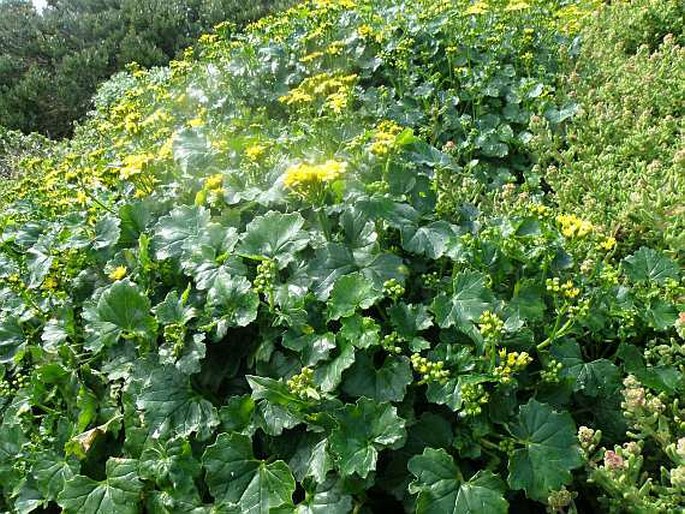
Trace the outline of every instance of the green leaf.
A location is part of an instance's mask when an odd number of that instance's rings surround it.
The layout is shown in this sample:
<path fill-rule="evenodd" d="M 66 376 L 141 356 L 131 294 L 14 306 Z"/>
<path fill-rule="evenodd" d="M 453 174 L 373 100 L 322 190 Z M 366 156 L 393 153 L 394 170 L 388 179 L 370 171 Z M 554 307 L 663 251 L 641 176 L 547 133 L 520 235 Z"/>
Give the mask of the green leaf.
<path fill-rule="evenodd" d="M 429 402 L 441 405 L 445 405 L 455 412 L 462 408 L 463 401 L 461 395 L 461 384 L 459 378 L 450 378 L 443 382 L 429 382 L 426 392 L 426 398 Z"/>
<path fill-rule="evenodd" d="M 151 217 L 149 198 L 144 200 L 122 205 L 119 210 L 120 226 L 121 231 L 120 236 L 120 241 L 122 245 L 129 246 L 137 244 L 139 237 L 144 231 Z"/>
<path fill-rule="evenodd" d="M 225 332 L 227 326 L 246 326 L 256 319 L 259 303 L 259 296 L 252 289 L 250 282 L 244 277 L 235 277 L 221 271 L 217 276 L 208 292 L 207 299 L 207 305 L 210 315 L 221 318 L 219 333 Z"/>
<path fill-rule="evenodd" d="M 212 146 L 208 138 L 195 129 L 189 128 L 176 133 L 173 140 L 173 151 L 174 159 L 186 176 L 189 177 L 202 173 L 207 173 L 207 170 L 212 168 L 216 151 Z"/>
<path fill-rule="evenodd" d="M 546 306 L 543 300 L 544 296 L 544 291 L 543 287 L 532 282 L 520 281 L 515 284 L 514 294 L 507 308 L 521 318 L 533 321 L 541 320 L 544 316 Z"/>
<path fill-rule="evenodd" d="M 591 397 L 604 396 L 609 396 L 618 390 L 620 386 L 620 371 L 614 364 L 604 358 L 585 363 L 583 359 L 580 348 L 577 342 L 570 340 L 565 340 L 556 344 L 552 348 L 552 354 L 565 366 L 561 376 L 571 377 L 573 381 L 573 392 L 580 391 Z"/>
<path fill-rule="evenodd" d="M 539 501 L 545 501 L 550 491 L 557 490 L 571 482 L 571 471 L 582 464 L 576 436 L 576 427 L 569 412 L 555 412 L 550 406 L 532 399 L 525 405 L 521 406 L 515 424 L 509 428 L 512 435 L 522 448 L 517 448 L 509 461 L 509 470 L 508 483 L 514 489 L 523 489 L 529 498 Z"/>
<path fill-rule="evenodd" d="M 355 405 L 346 405 L 344 409 L 336 414 L 338 426 L 330 436 L 330 448 L 336 459 L 336 464 L 342 476 L 348 476 L 355 473 L 364 478 L 375 468 L 379 451 L 385 448 L 396 448 L 402 445 L 406 439 L 405 423 L 403 419 L 397 415 L 396 409 L 388 404 L 378 403 L 373 400 L 365 398 L 360 398 Z"/>
<path fill-rule="evenodd" d="M 501 479 L 489 471 L 480 471 L 469 480 L 464 482 L 460 471 L 449 454 L 443 449 L 426 448 L 423 453 L 409 460 L 408 469 L 417 478 L 410 486 L 410 492 L 418 494 L 416 505 L 416 514 L 507 514 L 508 504 L 504 497 L 504 484 Z"/>
<path fill-rule="evenodd" d="M 452 296 L 442 293 L 436 297 L 431 308 L 435 315 L 437 322 L 441 328 L 448 328 L 452 326 L 462 329 L 466 328 L 486 310 L 490 307 L 492 296 L 485 286 L 485 279 L 481 274 L 473 272 L 462 272 L 453 280 L 453 292 Z"/>
<path fill-rule="evenodd" d="M 328 438 L 312 433 L 308 433 L 301 437 L 297 448 L 289 463 L 298 481 L 303 482 L 306 477 L 311 477 L 317 484 L 323 484 L 326 480 L 327 474 L 334 469 L 334 464 L 332 456 L 328 450 L 329 443 Z"/>
<path fill-rule="evenodd" d="M 95 250 L 102 250 L 114 246 L 118 241 L 121 231 L 119 227 L 120 222 L 119 218 L 109 215 L 107 215 L 98 220 L 94 228 L 95 230 L 95 238 L 92 244 Z"/>
<path fill-rule="evenodd" d="M 677 280 L 679 276 L 679 269 L 677 264 L 672 260 L 659 251 L 650 248 L 642 247 L 634 254 L 624 259 L 622 266 L 628 277 L 635 282 L 654 282 L 658 284 L 664 284 L 667 279 L 672 279 Z"/>
<path fill-rule="evenodd" d="M 50 254 L 49 248 L 45 247 L 45 245 L 38 243 L 27 251 L 26 260 L 27 268 L 30 274 L 28 288 L 35 288 L 39 286 L 50 271 L 54 258 Z"/>
<path fill-rule="evenodd" d="M 46 499 L 53 500 L 57 497 L 58 493 L 63 490 L 65 483 L 73 477 L 78 469 L 77 461 L 71 460 L 65 460 L 51 452 L 41 454 L 32 468 L 32 473 L 36 481 L 36 485 Z"/>
<path fill-rule="evenodd" d="M 409 204 L 397 202 L 387 197 L 374 197 L 367 199 L 358 201 L 355 205 L 358 209 L 372 219 L 385 221 L 391 227 L 404 230 L 411 226 L 415 226 L 420 217 L 419 213 Z"/>
<path fill-rule="evenodd" d="M 416 228 L 411 226 L 402 230 L 402 247 L 409 252 L 425 256 L 431 259 L 437 259 L 444 256 L 450 246 L 450 241 L 455 238 L 457 232 L 456 227 L 444 221 L 438 221 L 425 226 Z"/>
<path fill-rule="evenodd" d="M 186 336 L 180 349 L 174 344 L 166 343 L 159 348 L 158 352 L 160 365 L 173 365 L 181 372 L 187 375 L 192 375 L 199 372 L 201 368 L 201 363 L 206 354 L 205 333 L 197 333 L 190 336 Z"/>
<path fill-rule="evenodd" d="M 342 317 L 347 317 L 352 316 L 359 309 L 363 310 L 371 307 L 382 296 L 380 291 L 374 287 L 374 284 L 359 273 L 354 273 L 340 278 L 335 282 L 328 304 L 328 311 L 330 319 L 336 320 Z"/>
<path fill-rule="evenodd" d="M 353 506 L 352 496 L 344 493 L 342 484 L 338 481 L 334 479 L 330 479 L 324 483 L 316 485 L 316 487 L 306 489 L 305 494 L 305 498 L 301 503 L 296 506 L 295 514 L 348 514 L 352 512 Z"/>
<path fill-rule="evenodd" d="M 153 311 L 158 322 L 163 325 L 172 324 L 177 324 L 184 325 L 198 314 L 196 309 L 191 306 L 186 305 L 187 301 L 187 296 L 190 292 L 190 285 L 180 297 L 178 291 L 174 289 L 168 293 L 163 301 L 154 307 Z"/>
<path fill-rule="evenodd" d="M 340 217 L 340 224 L 344 232 L 345 240 L 345 247 L 353 250 L 356 255 L 364 254 L 370 252 L 372 247 L 379 237 L 375 229 L 375 224 L 361 211 L 354 206 L 344 212 Z"/>
<path fill-rule="evenodd" d="M 187 206 L 180 206 L 171 211 L 168 215 L 160 218 L 154 228 L 154 234 L 152 242 L 156 258 L 160 260 L 180 257 L 184 250 L 197 246 L 200 238 L 210 221 L 210 212 L 203 207 Z"/>
<path fill-rule="evenodd" d="M 192 389 L 188 377 L 182 374 L 174 368 L 169 366 L 155 368 L 146 380 L 136 403 L 137 407 L 143 411 L 143 418 L 146 425 L 155 438 L 177 436 L 188 437 L 195 432 L 200 440 L 204 440 L 210 437 L 219 422 L 216 410 L 212 404 Z"/>
<path fill-rule="evenodd" d="M 141 478 L 155 483 L 161 488 L 171 487 L 176 490 L 192 493 L 195 489 L 194 480 L 201 474 L 201 467 L 200 462 L 196 460 L 193 454 L 190 442 L 181 438 L 163 441 L 151 439 L 140 456 L 139 471 Z"/>
<path fill-rule="evenodd" d="M 323 360 L 327 360 L 331 351 L 336 348 L 335 334 L 328 332 L 321 334 L 316 333 L 303 335 L 294 335 L 291 331 L 283 335 L 282 345 L 291 350 L 298 352 L 303 365 L 308 366 L 314 366 L 319 362 Z M 347 320 L 354 318 L 345 318 Z"/>
<path fill-rule="evenodd" d="M 12 362 L 15 355 L 25 346 L 26 340 L 23 330 L 16 317 L 9 317 L 0 321 L 0 364 L 6 364 Z"/>
<path fill-rule="evenodd" d="M 216 442 L 207 448 L 202 458 L 203 464 L 207 471 L 206 480 L 210 492 L 217 502 L 227 502 L 234 505 L 242 514 L 268 514 L 271 509 L 292 503 L 291 497 L 295 490 L 295 481 L 286 463 L 280 460 L 269 464 L 254 458 L 252 451 L 252 442 L 249 437 L 235 433 L 228 434 L 222 433 L 217 438 Z"/>
<path fill-rule="evenodd" d="M 134 283 L 126 279 L 121 281 L 117 281 L 102 294 L 95 305 L 91 305 L 86 308 L 83 316 L 86 321 L 86 349 L 97 353 L 104 347 L 116 343 L 121 336 L 128 338 L 133 337 L 150 340 L 155 338 L 157 326 L 155 320 L 150 314 L 150 302 Z"/>
<path fill-rule="evenodd" d="M 339 346 L 340 353 L 330 361 L 323 364 L 319 364 L 315 371 L 315 381 L 321 388 L 322 392 L 331 392 L 340 384 L 343 372 L 351 366 L 355 361 L 356 350 L 353 344 L 348 341 L 342 340 Z"/>
<path fill-rule="evenodd" d="M 404 398 L 407 386 L 411 383 L 413 376 L 408 360 L 405 356 L 399 357 L 388 356 L 380 368 L 376 369 L 371 358 L 365 352 L 357 355 L 355 363 L 346 373 L 342 388 L 346 393 L 356 397 L 365 396 L 381 402 L 385 401 L 398 402 Z"/>
<path fill-rule="evenodd" d="M 660 392 L 667 392 L 671 394 L 683 387 L 683 376 L 675 367 L 669 366 L 653 366 L 647 367 L 642 351 L 635 346 L 623 342 L 619 347 L 617 354 L 624 362 L 624 368 L 626 372 L 635 375 L 641 383 L 650 388 L 655 389 Z"/>
<path fill-rule="evenodd" d="M 41 493 L 36 487 L 35 481 L 30 478 L 24 480 L 19 488 L 15 487 L 13 491 L 14 501 L 14 512 L 17 514 L 28 514 L 43 506 L 45 503 L 45 499 L 43 498 Z"/>
<path fill-rule="evenodd" d="M 238 241 L 238 232 L 234 227 L 225 228 L 217 224 L 210 224 L 202 242 L 184 250 L 180 259 L 181 266 L 185 274 L 193 278 L 198 290 L 204 290 L 209 289 L 218 275 L 223 272 L 235 276 L 247 275 L 247 268 L 240 257 L 233 255 L 234 248 Z"/>
<path fill-rule="evenodd" d="M 306 404 L 299 397 L 292 393 L 284 382 L 266 377 L 255 376 L 251 375 L 246 375 L 245 377 L 252 391 L 252 398 L 255 400 L 265 400 L 275 405 L 286 407 L 295 408 L 299 406 L 303 406 Z"/>
<path fill-rule="evenodd" d="M 659 299 L 653 299 L 640 313 L 649 326 L 657 330 L 664 331 L 672 327 L 678 317 L 678 310 L 671 304 Z"/>
<path fill-rule="evenodd" d="M 67 340 L 71 334 L 70 333 L 70 328 L 73 328 L 73 319 L 68 319 L 62 318 L 58 319 L 52 318 L 44 325 L 41 337 L 44 349 L 49 352 L 57 352 L 61 344 Z M 6 339 L 0 335 L 0 341 L 4 341 Z M 0 343 L 0 348 L 2 347 L 2 343 Z"/>
<path fill-rule="evenodd" d="M 380 327 L 372 317 L 366 317 L 356 314 L 341 320 L 341 327 L 338 333 L 340 339 L 345 341 L 360 349 L 368 348 L 379 344 L 380 340 Z"/>
<path fill-rule="evenodd" d="M 257 257 L 267 257 L 275 260 L 279 263 L 279 268 L 283 268 L 293 261 L 296 253 L 307 246 L 309 239 L 308 234 L 302 230 L 304 223 L 304 218 L 298 213 L 283 214 L 276 211 L 270 211 L 264 215 L 255 217 L 246 227 L 246 231 L 237 251 L 242 254 Z"/>
<path fill-rule="evenodd" d="M 252 434 L 256 428 L 254 424 L 254 416 L 256 404 L 253 398 L 247 394 L 242 396 L 234 396 L 230 397 L 226 404 L 219 409 L 219 416 L 221 420 L 221 430 L 228 432 L 239 432 L 245 434 Z"/>
<path fill-rule="evenodd" d="M 429 329 L 433 324 L 432 318 L 426 306 L 422 304 L 414 305 L 402 303 L 398 303 L 389 309 L 390 321 L 395 329 L 404 339 L 409 340 L 413 339 L 421 331 Z"/>
<path fill-rule="evenodd" d="M 107 478 L 102 481 L 97 481 L 85 476 L 78 475 L 67 481 L 64 490 L 59 494 L 57 502 L 64 510 L 65 514 L 74 513 L 105 514 L 137 514 L 139 510 L 140 496 L 143 486 L 137 475 L 137 461 L 130 459 L 121 459 L 112 457 L 107 460 L 106 467 Z"/>
<path fill-rule="evenodd" d="M 356 270 L 357 268 L 353 254 L 348 248 L 343 245 L 332 243 L 328 243 L 326 246 L 317 250 L 314 257 L 308 264 L 303 274 L 303 279 L 311 281 L 313 291 L 319 300 L 324 301 L 328 298 L 333 287 L 337 279 Z"/>

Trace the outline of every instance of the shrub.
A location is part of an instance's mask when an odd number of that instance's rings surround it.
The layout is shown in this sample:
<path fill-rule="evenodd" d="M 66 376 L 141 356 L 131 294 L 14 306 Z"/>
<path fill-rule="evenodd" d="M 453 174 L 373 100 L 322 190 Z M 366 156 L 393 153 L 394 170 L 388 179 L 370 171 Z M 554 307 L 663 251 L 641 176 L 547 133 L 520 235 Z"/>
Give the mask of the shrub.
<path fill-rule="evenodd" d="M 573 72 L 563 92 L 577 102 L 581 111 L 555 145 L 561 152 L 555 155 L 547 147 L 542 153 L 553 161 L 544 176 L 555 191 L 561 209 L 579 213 L 608 228 L 617 237 L 621 251 L 629 253 L 642 245 L 664 245 L 682 262 L 685 245 L 684 205 L 685 173 L 683 102 L 685 95 L 685 50 L 683 45 L 683 2 L 641 0 L 627 5 L 618 3 L 604 10 L 582 30 L 583 43 Z"/>
<path fill-rule="evenodd" d="M 643 349 L 671 345 L 680 335 L 685 292 L 679 266 L 659 250 L 643 247 L 622 260 L 615 257 L 616 239 L 588 220 L 554 208 L 537 185 L 529 126 L 534 115 L 555 125 L 569 118 L 573 109 L 554 102 L 553 84 L 570 13 L 586 12 L 545 2 L 459 3 L 315 0 L 258 23 L 236 38 L 205 36 L 196 55 L 149 72 L 135 69 L 102 89 L 93 118 L 78 128 L 76 137 L 37 164 L 2 215 L 0 347 L 2 370 L 0 481 L 5 508 L 23 510 L 62 508 L 66 512 L 461 512 L 492 513 L 532 509 L 597 511 L 599 492 L 584 483 L 593 457 L 585 454 L 576 433 L 580 424 L 602 431 L 604 446 L 624 441 L 621 382 L 630 373 L 658 393 L 675 396 L 683 390 L 682 370 L 675 361 L 639 360 Z M 122 100 L 111 102 L 115 90 L 125 91 Z"/>

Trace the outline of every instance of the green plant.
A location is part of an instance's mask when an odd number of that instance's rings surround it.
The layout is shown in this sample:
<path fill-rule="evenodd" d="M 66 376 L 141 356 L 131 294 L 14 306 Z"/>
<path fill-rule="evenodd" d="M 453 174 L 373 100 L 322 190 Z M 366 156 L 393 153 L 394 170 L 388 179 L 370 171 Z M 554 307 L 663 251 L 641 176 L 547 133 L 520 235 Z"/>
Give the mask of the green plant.
<path fill-rule="evenodd" d="M 616 259 L 616 240 L 593 222 L 554 208 L 540 188 L 528 128 L 534 115 L 559 125 L 574 112 L 551 95 L 567 30 L 568 4 L 509 2 L 437 4 L 433 2 L 317 0 L 261 21 L 237 37 L 205 36 L 196 54 L 149 72 L 134 68 L 102 90 L 93 117 L 47 158 L 36 163 L 0 217 L 0 358 L 1 368 L 0 483 L 4 508 L 25 512 L 60 507 L 66 512 L 342 512 L 495 513 L 518 509 L 591 510 L 599 506 L 596 490 L 586 485 L 578 425 L 603 431 L 605 445 L 624 440 L 626 427 L 620 407 L 622 381 L 629 373 L 672 396 L 683 390 L 682 370 L 673 361 L 641 360 L 643 351 L 670 345 L 680 330 L 685 291 L 679 266 L 659 250 L 646 247 Z"/>
<path fill-rule="evenodd" d="M 682 114 L 685 91 L 685 52 L 683 45 L 683 22 L 685 11 L 682 2 L 639 0 L 628 3 L 615 3 L 586 24 L 581 33 L 582 43 L 568 80 L 564 79 L 563 93 L 579 104 L 579 113 L 553 143 L 548 138 L 542 146 L 540 166 L 562 209 L 579 213 L 604 226 L 617 237 L 620 251 L 626 254 L 645 244 L 667 247 L 682 263 L 684 247 L 685 163 L 684 143 L 685 125 Z M 542 119 L 537 133 L 545 134 Z"/>

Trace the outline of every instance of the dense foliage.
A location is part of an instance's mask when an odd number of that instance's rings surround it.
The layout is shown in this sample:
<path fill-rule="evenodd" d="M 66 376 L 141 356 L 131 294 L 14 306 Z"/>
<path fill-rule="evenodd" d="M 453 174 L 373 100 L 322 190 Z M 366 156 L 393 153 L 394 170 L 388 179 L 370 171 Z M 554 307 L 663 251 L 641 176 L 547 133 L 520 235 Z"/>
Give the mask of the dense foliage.
<path fill-rule="evenodd" d="M 200 34 L 210 31 L 215 24 L 226 21 L 238 28 L 276 9 L 282 9 L 293 3 L 287 0 L 260 0 L 248 3 L 231 0 L 160 1 L 156 0 L 52 0 L 42 12 L 37 12 L 29 0 L 1 0 L 0 5 L 0 125 L 27 133 L 36 131 L 53 138 L 60 138 L 72 134 L 73 122 L 82 119 L 91 106 L 90 100 L 99 84 L 129 63 L 136 62 L 145 67 L 165 65 L 185 48 L 195 42 Z"/>
<path fill-rule="evenodd" d="M 48 151 L 50 147 L 50 141 L 36 133 L 25 135 L 18 131 L 8 130 L 0 126 L 0 183 L 8 179 L 16 178 L 21 172 L 21 164 L 22 160 L 33 156 L 36 157 Z"/>
<path fill-rule="evenodd" d="M 583 107 L 563 138 L 545 149 L 542 165 L 547 166 L 545 176 L 557 193 L 556 198 L 562 209 L 573 211 L 609 227 L 623 245 L 634 248 L 641 244 L 664 246 L 683 261 L 685 257 L 685 204 L 682 199 L 685 188 L 685 46 L 685 3 L 675 0 L 656 2 L 642 0 L 633 2 L 631 9 L 607 9 L 585 27 L 582 46 L 569 80 L 564 87 L 565 92 Z"/>
<path fill-rule="evenodd" d="M 93 117 L 47 156 L 26 160 L 26 179 L 16 184 L 0 218 L 0 355 L 1 369 L 0 484 L 4 509 L 25 513 L 61 508 L 65 513 L 354 512 L 485 513 L 522 512 L 675 512 L 685 506 L 685 413 L 677 400 L 684 392 L 685 284 L 676 255 L 617 237 L 609 225 L 560 208 L 541 168 L 574 142 L 566 139 L 588 106 L 572 102 L 560 76 L 574 64 L 595 10 L 640 9 L 632 6 L 601 7 L 597 2 L 314 0 L 252 25 L 245 33 L 203 36 L 200 47 L 166 68 L 120 74 L 98 91 Z"/>

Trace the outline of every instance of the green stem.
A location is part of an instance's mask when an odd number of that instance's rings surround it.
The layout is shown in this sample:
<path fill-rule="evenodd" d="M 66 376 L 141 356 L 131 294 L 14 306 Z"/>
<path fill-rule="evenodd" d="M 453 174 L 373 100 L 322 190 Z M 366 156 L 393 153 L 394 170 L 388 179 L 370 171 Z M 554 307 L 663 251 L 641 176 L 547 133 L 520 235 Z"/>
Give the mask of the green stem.
<path fill-rule="evenodd" d="M 488 448 L 499 451 L 500 452 L 502 451 L 500 447 L 496 444 L 486 439 L 482 438 L 478 441 L 483 447 Z"/>
<path fill-rule="evenodd" d="M 550 346 L 553 341 L 562 336 L 566 333 L 573 324 L 573 318 L 569 318 L 564 324 L 561 328 L 558 328 L 561 316 L 559 316 L 552 332 L 549 337 L 539 344 L 537 346 L 537 350 L 542 350 Z"/>

